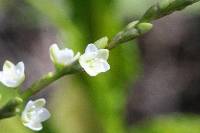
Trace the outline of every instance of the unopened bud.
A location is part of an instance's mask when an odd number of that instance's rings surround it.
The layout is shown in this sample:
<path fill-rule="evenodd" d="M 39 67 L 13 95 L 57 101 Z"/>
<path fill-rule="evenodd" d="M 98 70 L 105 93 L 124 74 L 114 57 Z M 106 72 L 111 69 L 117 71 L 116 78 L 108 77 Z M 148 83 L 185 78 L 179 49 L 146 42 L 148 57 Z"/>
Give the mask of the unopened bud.
<path fill-rule="evenodd" d="M 98 40 L 93 44 L 95 44 L 97 48 L 103 49 L 107 47 L 108 43 L 108 37 L 104 37 Z"/>
<path fill-rule="evenodd" d="M 143 34 L 151 30 L 153 26 L 153 24 L 149 23 L 141 23 L 137 25 L 138 31 L 139 29 L 140 34 Z"/>

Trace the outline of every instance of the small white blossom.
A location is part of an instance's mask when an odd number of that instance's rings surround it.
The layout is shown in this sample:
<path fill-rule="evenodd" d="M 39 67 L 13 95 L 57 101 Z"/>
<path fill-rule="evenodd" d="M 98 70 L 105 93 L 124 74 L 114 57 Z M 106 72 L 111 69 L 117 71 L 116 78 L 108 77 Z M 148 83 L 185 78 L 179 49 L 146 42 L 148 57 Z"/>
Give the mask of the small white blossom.
<path fill-rule="evenodd" d="M 93 44 L 89 44 L 86 49 L 84 54 L 80 56 L 79 61 L 80 64 L 87 73 L 91 76 L 95 76 L 100 73 L 103 72 L 105 72 L 109 70 L 110 69 L 110 65 L 107 62 L 109 55 L 109 50 L 105 49 L 99 49 Z"/>
<path fill-rule="evenodd" d="M 54 44 L 50 46 L 50 57 L 53 63 L 56 65 L 56 64 L 64 66 L 70 65 L 76 61 L 80 57 L 80 53 L 78 52 L 75 56 L 73 50 L 67 48 L 63 49 L 59 49 L 58 45 L 56 44 Z"/>
<path fill-rule="evenodd" d="M 15 66 L 12 62 L 8 61 L 5 61 L 4 65 L 3 66 L 3 71 L 0 71 L 0 80 L 5 86 L 15 88 L 13 87 L 18 87 L 24 80 L 25 79 L 25 75 L 24 73 L 25 67 L 23 62 L 20 62 L 16 65 Z"/>
<path fill-rule="evenodd" d="M 27 104 L 23 112 L 22 113 L 21 120 L 22 118 L 23 125 L 35 131 L 39 131 L 43 128 L 42 123 L 43 122 L 47 120 L 50 116 L 50 115 L 49 111 L 45 108 L 44 107 L 46 103 L 45 99 L 42 98 L 34 101 L 30 100 Z"/>

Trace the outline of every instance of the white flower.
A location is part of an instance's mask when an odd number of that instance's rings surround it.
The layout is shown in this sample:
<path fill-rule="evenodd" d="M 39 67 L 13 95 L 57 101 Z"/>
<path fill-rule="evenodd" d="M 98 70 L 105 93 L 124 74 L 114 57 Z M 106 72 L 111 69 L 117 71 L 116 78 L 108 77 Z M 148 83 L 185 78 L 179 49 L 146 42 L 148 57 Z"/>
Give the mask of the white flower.
<path fill-rule="evenodd" d="M 42 99 L 39 99 L 35 101 L 30 100 L 27 104 L 23 112 L 22 111 L 22 115 L 21 118 L 24 125 L 29 128 L 35 131 L 38 131 L 42 129 L 43 128 L 41 122 L 43 122 L 47 120 L 50 116 L 50 115 L 49 111 L 45 108 L 44 107 L 46 103 L 45 99 L 41 98 Z"/>
<path fill-rule="evenodd" d="M 67 48 L 60 50 L 57 44 L 54 44 L 50 46 L 50 57 L 53 63 L 56 64 L 64 66 L 70 65 L 76 61 L 80 57 L 80 53 L 78 52 L 75 56 L 73 50 Z"/>
<path fill-rule="evenodd" d="M 107 62 L 109 55 L 109 50 L 105 49 L 99 49 L 93 44 L 89 44 L 86 49 L 84 54 L 80 56 L 79 61 L 80 64 L 87 73 L 91 76 L 95 76 L 100 73 L 103 72 L 105 72 L 109 70 L 110 69 L 110 65 Z"/>
<path fill-rule="evenodd" d="M 9 61 L 5 61 L 4 65 L 3 66 L 3 71 L 0 71 L 0 80 L 5 86 L 15 88 L 13 87 L 17 87 L 24 81 L 25 77 L 24 70 L 25 70 L 24 63 L 22 62 L 20 62 L 16 65 L 15 65 L 11 62 Z"/>

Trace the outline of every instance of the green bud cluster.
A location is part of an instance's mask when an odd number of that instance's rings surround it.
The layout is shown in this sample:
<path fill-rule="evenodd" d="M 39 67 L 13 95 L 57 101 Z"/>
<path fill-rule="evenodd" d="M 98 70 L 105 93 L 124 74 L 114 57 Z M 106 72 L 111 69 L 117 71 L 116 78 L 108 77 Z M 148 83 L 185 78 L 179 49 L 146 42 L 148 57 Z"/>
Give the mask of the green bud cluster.
<path fill-rule="evenodd" d="M 149 22 L 162 17 L 170 14 L 174 12 L 175 11 L 181 10 L 190 5 L 199 1 L 200 0 L 161 0 L 163 1 L 159 2 L 148 9 L 141 19 L 140 18 L 140 22 Z"/>
<path fill-rule="evenodd" d="M 151 30 L 153 26 L 151 23 L 144 22 L 140 23 L 139 21 L 135 21 L 130 23 L 129 23 L 124 30 L 118 33 L 113 39 L 109 45 L 108 49 L 111 49 L 117 46 L 118 44 L 126 42 L 132 40 L 141 35 Z"/>

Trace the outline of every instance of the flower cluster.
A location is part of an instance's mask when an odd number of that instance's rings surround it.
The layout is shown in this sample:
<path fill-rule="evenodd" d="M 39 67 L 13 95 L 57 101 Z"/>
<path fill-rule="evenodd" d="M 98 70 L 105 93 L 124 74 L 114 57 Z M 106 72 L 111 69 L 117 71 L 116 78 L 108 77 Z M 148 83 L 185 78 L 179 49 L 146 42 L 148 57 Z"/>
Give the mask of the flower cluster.
<path fill-rule="evenodd" d="M 80 55 L 79 51 L 74 57 L 74 52 L 70 49 L 67 48 L 63 49 L 60 50 L 56 44 L 53 44 L 50 48 L 50 56 L 52 61 L 55 65 L 57 67 L 63 66 L 62 67 L 73 65 L 72 64 L 78 60 L 82 68 L 91 76 L 95 76 L 100 73 L 108 71 L 110 68 L 110 66 L 107 61 L 109 56 L 109 50 L 105 49 L 101 49 L 97 48 L 97 46 L 93 44 L 88 44 L 88 46 L 87 46 L 84 54 Z"/>
<path fill-rule="evenodd" d="M 85 51 L 82 55 L 78 52 L 77 54 L 74 54 L 74 51 L 68 48 L 60 49 L 57 44 L 52 44 L 49 49 L 50 53 L 50 58 L 54 64 L 57 70 L 64 69 L 69 67 L 73 67 L 73 63 L 74 64 L 80 63 L 79 64 L 87 74 L 91 76 L 95 76 L 102 72 L 107 72 L 110 68 L 110 66 L 107 61 L 109 56 L 109 50 L 104 48 L 107 44 L 108 39 L 105 37 L 92 44 L 88 44 L 88 45 L 85 50 Z M 24 111 L 22 111 L 21 117 L 23 125 L 35 131 L 38 131 L 42 129 L 42 122 L 47 121 L 45 120 L 49 119 L 50 115 L 49 111 L 45 108 L 44 107 L 46 103 L 45 99 L 42 98 L 34 101 L 30 100 L 26 105 Z M 0 73 L 0 82 L 4 85 L 9 88 L 17 88 L 22 84 L 25 79 L 25 67 L 23 62 L 20 62 L 15 65 L 10 61 L 6 60 L 3 66 L 3 70 Z"/>

